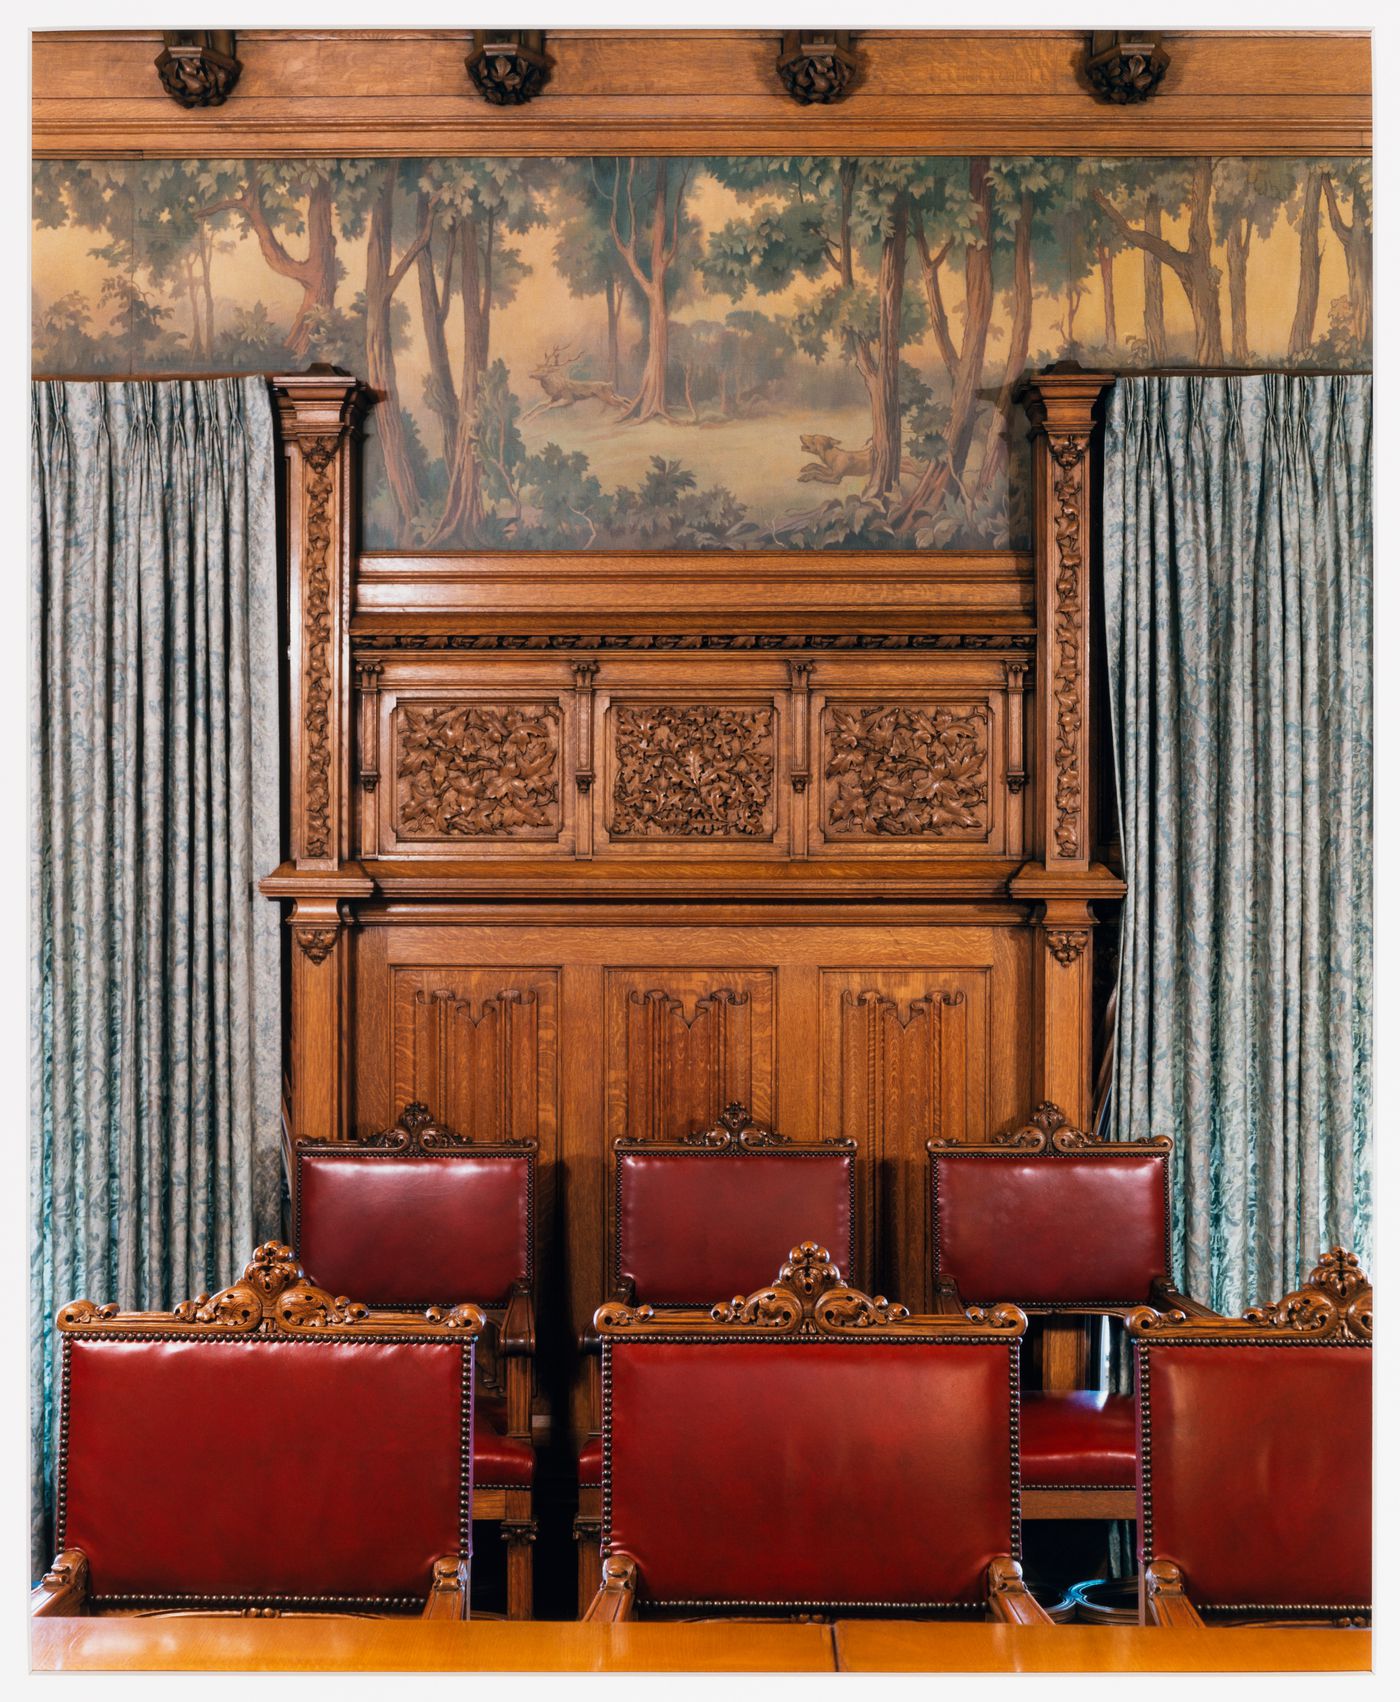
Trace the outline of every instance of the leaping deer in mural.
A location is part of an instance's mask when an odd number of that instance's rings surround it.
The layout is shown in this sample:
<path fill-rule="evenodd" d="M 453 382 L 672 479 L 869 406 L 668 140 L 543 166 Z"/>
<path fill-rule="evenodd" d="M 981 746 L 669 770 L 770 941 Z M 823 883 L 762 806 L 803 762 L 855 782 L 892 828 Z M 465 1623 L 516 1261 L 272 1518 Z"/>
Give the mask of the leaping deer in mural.
<path fill-rule="evenodd" d="M 541 364 L 531 370 L 529 376 L 538 382 L 545 392 L 545 399 L 534 406 L 522 418 L 522 424 L 541 413 L 592 399 L 607 407 L 614 407 L 625 410 L 631 405 L 629 399 L 619 395 L 611 385 L 604 381 L 580 380 L 569 375 L 569 369 L 581 356 L 581 350 L 565 356 L 562 345 L 555 345 L 547 354 Z"/>

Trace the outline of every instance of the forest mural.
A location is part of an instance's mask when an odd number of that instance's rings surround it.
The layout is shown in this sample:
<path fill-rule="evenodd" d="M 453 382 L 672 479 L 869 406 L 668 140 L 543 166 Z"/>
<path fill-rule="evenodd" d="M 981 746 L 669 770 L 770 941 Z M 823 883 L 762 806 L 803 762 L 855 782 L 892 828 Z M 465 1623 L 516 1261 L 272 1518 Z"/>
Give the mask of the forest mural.
<path fill-rule="evenodd" d="M 363 377 L 378 396 L 367 431 L 364 545 L 372 549 L 995 548 L 1027 542 L 1027 455 L 1011 393 L 1026 369 L 1070 356 L 1087 365 L 1369 366 L 1372 322 L 1370 162 L 1358 159 L 974 157 L 609 158 L 38 161 L 33 178 L 33 359 L 36 372 L 78 375 L 287 369 L 328 360 Z"/>

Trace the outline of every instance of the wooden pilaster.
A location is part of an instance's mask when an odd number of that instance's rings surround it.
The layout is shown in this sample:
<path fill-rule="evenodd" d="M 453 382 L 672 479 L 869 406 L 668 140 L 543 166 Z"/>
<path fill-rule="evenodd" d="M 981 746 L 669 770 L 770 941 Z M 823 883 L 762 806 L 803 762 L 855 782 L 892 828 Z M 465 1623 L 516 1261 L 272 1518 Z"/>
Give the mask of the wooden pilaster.
<path fill-rule="evenodd" d="M 1121 896 L 1123 885 L 1109 870 L 1091 861 L 1089 680 L 1092 499 L 1091 441 L 1096 404 L 1114 378 L 1065 364 L 1030 378 L 1020 394 L 1031 420 L 1034 469 L 1037 635 L 1031 798 L 1027 826 L 1032 858 L 1012 881 L 1012 894 L 1034 903 L 1032 1100 L 1056 1102 L 1074 1124 L 1084 1126 L 1092 1114 L 1092 899 Z"/>
<path fill-rule="evenodd" d="M 285 460 L 286 554 L 289 646 L 289 732 L 290 860 L 260 883 L 266 897 L 292 901 L 288 918 L 292 940 L 289 1064 L 291 1137 L 340 1138 L 347 1132 L 349 1102 L 346 1060 L 349 972 L 344 930 L 354 921 L 348 901 L 373 889 L 358 863 L 350 860 L 350 687 L 348 623 L 355 508 L 354 437 L 366 394 L 358 380 L 327 365 L 272 379 Z"/>

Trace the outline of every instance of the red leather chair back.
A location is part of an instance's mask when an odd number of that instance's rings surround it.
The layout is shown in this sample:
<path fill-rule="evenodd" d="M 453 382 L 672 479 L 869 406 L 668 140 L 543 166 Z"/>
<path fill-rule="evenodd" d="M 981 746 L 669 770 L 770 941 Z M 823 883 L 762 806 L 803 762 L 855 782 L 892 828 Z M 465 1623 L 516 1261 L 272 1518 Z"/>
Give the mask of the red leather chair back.
<path fill-rule="evenodd" d="M 826 1249 L 850 1280 L 855 1260 L 854 1155 L 796 1146 L 778 1151 L 750 1152 L 651 1149 L 621 1150 L 616 1157 L 614 1284 L 633 1284 L 637 1300 L 655 1305 L 702 1306 L 767 1285 L 788 1249 L 810 1239 Z"/>
<path fill-rule="evenodd" d="M 1140 1433 L 1139 1546 L 1143 1560 L 1169 1559 L 1181 1566 L 1187 1594 L 1197 1607 L 1286 1609 L 1312 1605 L 1335 1610 L 1369 1607 L 1371 1599 L 1371 1353 L 1368 1345 L 1295 1343 L 1269 1342 L 1136 1343 Z"/>
<path fill-rule="evenodd" d="M 471 1302 L 484 1306 L 504 1305 L 515 1282 L 533 1283 L 533 1149 L 480 1148 L 466 1152 L 408 1154 L 357 1147 L 348 1143 L 300 1143 L 297 1148 L 295 1235 L 297 1257 L 317 1283 L 335 1293 L 348 1293 L 372 1306 L 415 1308 Z"/>
<path fill-rule="evenodd" d="M 1147 1301 L 1153 1278 L 1171 1275 L 1168 1155 L 1145 1154 L 1126 1149 L 1065 1154 L 938 1150 L 932 1154 L 932 1233 L 935 1276 L 953 1277 L 963 1298 L 972 1304 L 1008 1300 L 1028 1308 L 1135 1305 Z"/>
<path fill-rule="evenodd" d="M 644 1340 L 604 1339 L 604 1553 L 627 1553 L 639 1562 L 641 1592 L 649 1602 L 674 1606 L 817 1609 L 847 1606 L 970 1607 L 985 1602 L 985 1570 L 994 1555 L 1018 1553 L 1017 1397 L 1017 1341 Z"/>
<path fill-rule="evenodd" d="M 93 1599 L 100 1605 L 282 1603 L 423 1608 L 437 1558 L 470 1553 L 472 1342 L 317 1338 L 198 1339 L 64 1336 L 56 1548 L 80 1548 L 89 1558 Z"/>

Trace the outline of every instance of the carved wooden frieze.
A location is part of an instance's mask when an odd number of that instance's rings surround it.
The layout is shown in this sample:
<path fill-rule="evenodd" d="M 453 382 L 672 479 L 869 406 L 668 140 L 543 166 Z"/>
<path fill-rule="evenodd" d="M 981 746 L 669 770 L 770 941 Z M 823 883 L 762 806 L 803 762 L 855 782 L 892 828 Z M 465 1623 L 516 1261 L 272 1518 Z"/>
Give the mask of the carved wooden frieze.
<path fill-rule="evenodd" d="M 304 445 L 307 513 L 305 541 L 303 617 L 306 633 L 303 716 L 305 792 L 305 856 L 322 859 L 333 854 L 330 804 L 332 754 L 330 736 L 332 676 L 332 555 L 335 484 L 331 471 L 340 447 L 334 436 L 309 439 Z"/>
<path fill-rule="evenodd" d="M 608 828 L 611 838 L 760 840 L 772 837 L 774 821 L 775 713 L 772 707 L 739 707 L 726 704 L 680 703 L 614 703 L 611 714 L 613 771 Z"/>
<path fill-rule="evenodd" d="M 825 829 L 830 837 L 989 838 L 988 710 L 985 703 L 941 703 L 924 706 L 896 703 L 827 703 L 822 719 Z"/>
<path fill-rule="evenodd" d="M 561 711 L 556 701 L 466 702 L 400 702 L 394 713 L 396 764 L 396 834 L 403 839 L 554 839 L 561 827 Z"/>

